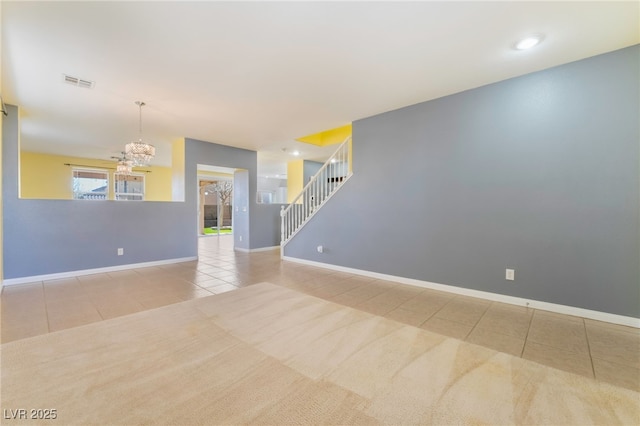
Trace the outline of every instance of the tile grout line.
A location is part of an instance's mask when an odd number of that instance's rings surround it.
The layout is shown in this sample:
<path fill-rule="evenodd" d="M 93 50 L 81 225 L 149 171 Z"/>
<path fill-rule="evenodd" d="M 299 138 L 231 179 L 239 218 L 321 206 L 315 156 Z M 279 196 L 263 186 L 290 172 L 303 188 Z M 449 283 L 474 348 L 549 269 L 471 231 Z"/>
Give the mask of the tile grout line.
<path fill-rule="evenodd" d="M 101 321 L 105 321 L 105 318 L 98 307 L 95 303 L 87 293 L 80 280 L 77 280 L 77 284 L 80 286 L 82 291 L 84 295 L 88 300 L 96 311 L 101 319 Z M 134 274 L 135 276 L 135 272 L 134 270 Z"/>
<path fill-rule="evenodd" d="M 555 366 L 550 364 L 545 361 L 533 360 L 534 359 L 522 358 L 528 361 L 534 362 L 538 364 L 553 368 L 559 370 L 568 372 L 584 377 L 588 378 L 595 379 L 595 378 L 582 373 L 570 370 L 559 366 Z M 550 345 L 546 343 L 542 343 L 534 342 L 537 346 L 542 346 L 551 350 L 559 350 L 563 351 L 572 355 L 580 355 L 581 352 L 577 352 L 569 350 L 558 348 L 554 346 Z"/>
<path fill-rule="evenodd" d="M 423 325 L 431 319 L 435 317 L 440 311 L 452 301 L 458 297 L 459 296 L 454 296 L 445 303 L 438 309 L 426 319 L 417 327 L 422 328 Z M 454 321 L 453 321 L 451 322 L 456 322 Z"/>
<path fill-rule="evenodd" d="M 520 358 L 523 358 L 525 348 L 527 344 L 528 338 L 531 328 L 534 316 L 536 312 L 536 309 L 530 308 L 527 305 L 527 309 L 532 309 L 532 311 L 528 326 L 526 335 L 525 336 L 524 343 L 521 351 Z"/>
<path fill-rule="evenodd" d="M 43 300 L 45 312 L 45 314 L 47 322 L 47 334 L 52 332 L 51 331 L 49 315 L 46 298 L 46 293 L 44 289 L 44 282 L 41 282 L 41 286 L 43 295 Z"/>
<path fill-rule="evenodd" d="M 479 323 L 486 314 L 490 308 L 495 302 L 490 302 L 489 304 L 483 313 L 466 336 L 465 337 L 464 341 L 467 341 L 467 339 L 476 328 Z"/>
<path fill-rule="evenodd" d="M 595 372 L 595 367 L 593 361 L 593 357 L 591 353 L 590 344 L 588 335 L 586 325 L 584 318 L 582 318 L 582 323 L 584 331 L 587 344 L 587 348 L 592 369 L 593 379 L 597 379 Z"/>

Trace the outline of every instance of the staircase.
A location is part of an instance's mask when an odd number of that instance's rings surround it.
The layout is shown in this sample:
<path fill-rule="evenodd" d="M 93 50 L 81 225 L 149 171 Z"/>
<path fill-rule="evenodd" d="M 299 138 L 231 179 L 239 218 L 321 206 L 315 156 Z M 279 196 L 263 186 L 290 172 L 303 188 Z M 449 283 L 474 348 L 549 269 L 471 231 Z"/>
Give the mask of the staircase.
<path fill-rule="evenodd" d="M 290 240 L 352 175 L 351 166 L 351 137 L 348 137 L 324 164 L 320 170 L 315 174 L 297 197 L 291 203 L 288 207 L 282 206 L 281 215 L 281 249 Z"/>

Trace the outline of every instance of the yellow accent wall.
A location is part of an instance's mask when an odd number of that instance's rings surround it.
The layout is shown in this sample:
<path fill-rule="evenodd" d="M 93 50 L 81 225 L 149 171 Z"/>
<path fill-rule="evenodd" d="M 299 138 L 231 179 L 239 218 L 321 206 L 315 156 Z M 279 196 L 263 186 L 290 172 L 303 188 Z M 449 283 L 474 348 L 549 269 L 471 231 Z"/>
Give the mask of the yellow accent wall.
<path fill-rule="evenodd" d="M 217 172 L 201 170 L 198 170 L 197 173 L 199 177 L 203 177 L 220 178 L 233 180 L 234 176 L 233 174 Z"/>
<path fill-rule="evenodd" d="M 287 167 L 287 203 L 292 203 L 293 199 L 301 192 L 304 186 L 304 160 L 301 159 L 288 162 Z M 299 201 L 301 204 L 302 200 Z"/>
<path fill-rule="evenodd" d="M 325 146 L 342 143 L 350 136 L 352 135 L 352 125 L 350 124 L 344 126 L 309 135 L 296 139 L 298 141 L 321 146 Z"/>
<path fill-rule="evenodd" d="M 73 164 L 80 168 L 96 168 L 109 170 L 109 199 L 114 199 L 113 189 L 115 162 L 85 158 L 62 156 L 40 153 L 21 151 L 20 156 L 20 198 L 55 199 L 72 199 L 72 173 L 73 167 L 64 164 Z M 172 201 L 171 191 L 172 185 L 172 169 L 167 167 L 152 166 L 143 168 L 137 168 L 133 171 L 151 171 L 145 174 L 145 201 Z"/>
<path fill-rule="evenodd" d="M 172 142 L 172 164 L 171 195 L 171 200 L 185 202 L 185 193 L 186 189 L 185 176 L 185 138 L 178 138 Z"/>
<path fill-rule="evenodd" d="M 25 198 L 52 199 L 72 199 L 72 168 L 63 164 L 69 162 L 86 164 L 97 163 L 91 165 L 98 166 L 97 162 L 79 158 L 56 156 L 45 154 L 21 151 L 20 156 L 20 197 Z"/>
<path fill-rule="evenodd" d="M 172 201 L 172 182 L 173 174 L 171 168 L 167 167 L 152 166 L 145 169 L 152 171 L 149 173 L 145 173 L 145 201 Z"/>

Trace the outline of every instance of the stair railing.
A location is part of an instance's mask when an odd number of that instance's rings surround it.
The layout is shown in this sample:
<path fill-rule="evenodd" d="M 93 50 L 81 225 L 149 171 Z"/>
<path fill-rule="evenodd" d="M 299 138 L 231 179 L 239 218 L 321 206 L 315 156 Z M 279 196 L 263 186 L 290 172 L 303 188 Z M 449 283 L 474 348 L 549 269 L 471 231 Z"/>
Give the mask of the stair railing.
<path fill-rule="evenodd" d="M 281 247 L 283 247 L 322 206 L 352 175 L 351 166 L 351 137 L 348 137 L 338 148 L 310 180 L 303 189 L 292 201 L 288 207 L 282 206 L 281 213 Z"/>

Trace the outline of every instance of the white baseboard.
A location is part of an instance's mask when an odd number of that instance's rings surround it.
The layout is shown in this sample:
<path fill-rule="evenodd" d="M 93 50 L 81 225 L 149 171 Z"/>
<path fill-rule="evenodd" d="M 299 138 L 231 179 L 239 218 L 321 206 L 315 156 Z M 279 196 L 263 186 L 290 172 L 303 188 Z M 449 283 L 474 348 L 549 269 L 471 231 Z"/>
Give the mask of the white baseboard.
<path fill-rule="evenodd" d="M 5 286 L 50 280 L 76 277 L 79 276 L 110 272 L 114 272 L 124 270 L 156 266 L 192 261 L 198 259 L 198 256 L 193 257 L 177 258 L 164 260 L 122 265 L 66 272 L 8 279 L 3 280 L 2 285 Z"/>
<path fill-rule="evenodd" d="M 234 250 L 247 253 L 263 252 L 266 251 L 279 250 L 281 246 L 276 246 L 264 247 L 253 249 L 248 249 L 236 247 L 235 246 Z"/>
<path fill-rule="evenodd" d="M 313 261 L 284 256 L 281 258 L 287 261 L 364 276 L 372 278 L 390 281 L 467 296 L 478 298 L 553 312 L 633 327 L 640 328 L 640 319 L 636 318 L 570 306 L 534 300 L 453 286 L 414 279 L 390 275 Z"/>

